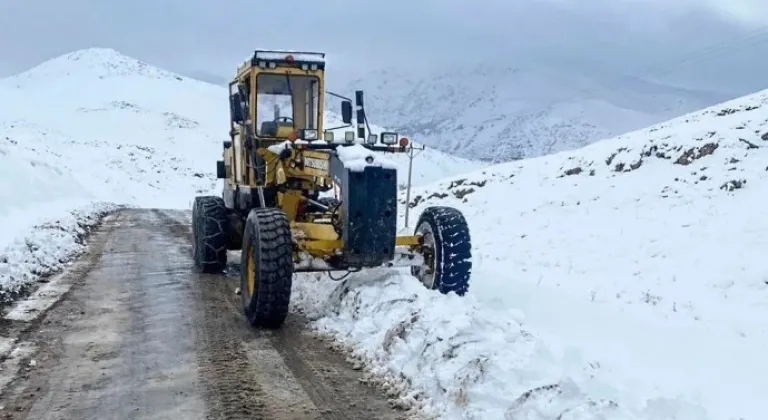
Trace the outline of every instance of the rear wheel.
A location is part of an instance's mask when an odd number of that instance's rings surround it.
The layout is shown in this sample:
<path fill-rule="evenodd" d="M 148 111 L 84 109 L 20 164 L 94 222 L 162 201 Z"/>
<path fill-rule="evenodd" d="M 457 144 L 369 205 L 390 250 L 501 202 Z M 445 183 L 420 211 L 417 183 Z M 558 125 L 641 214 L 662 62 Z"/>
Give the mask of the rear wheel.
<path fill-rule="evenodd" d="M 193 206 L 192 224 L 193 236 L 193 255 L 195 267 L 199 272 L 212 273 L 219 273 L 225 268 L 227 260 L 227 248 L 229 241 L 228 211 L 222 198 L 214 196 L 203 196 L 195 198 Z"/>
<path fill-rule="evenodd" d="M 449 207 L 428 207 L 423 211 L 416 225 L 415 234 L 423 236 L 423 244 L 424 264 L 410 268 L 412 275 L 420 280 L 428 289 L 437 290 L 444 294 L 453 292 L 461 296 L 468 291 L 472 265 L 471 260 L 471 243 L 468 225 L 465 218 L 459 210 Z"/>
<path fill-rule="evenodd" d="M 292 248 L 292 238 L 289 222 L 283 210 L 272 208 L 257 208 L 250 211 L 245 223 L 241 267 L 241 295 L 244 312 L 250 324 L 267 328 L 279 328 L 286 319 L 289 307 L 294 266 Z"/>

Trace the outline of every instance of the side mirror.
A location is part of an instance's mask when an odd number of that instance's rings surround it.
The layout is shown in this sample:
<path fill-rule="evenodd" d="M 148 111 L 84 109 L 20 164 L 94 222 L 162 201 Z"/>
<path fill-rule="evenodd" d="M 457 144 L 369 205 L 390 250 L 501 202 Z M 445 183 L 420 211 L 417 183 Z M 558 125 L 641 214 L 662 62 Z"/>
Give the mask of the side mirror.
<path fill-rule="evenodd" d="M 352 105 L 351 101 L 342 101 L 341 106 L 342 119 L 344 124 L 351 124 L 352 120 Z"/>
<path fill-rule="evenodd" d="M 230 101 L 231 115 L 232 121 L 236 123 L 243 123 L 246 119 L 246 111 L 240 95 L 239 93 L 233 93 L 230 97 Z"/>

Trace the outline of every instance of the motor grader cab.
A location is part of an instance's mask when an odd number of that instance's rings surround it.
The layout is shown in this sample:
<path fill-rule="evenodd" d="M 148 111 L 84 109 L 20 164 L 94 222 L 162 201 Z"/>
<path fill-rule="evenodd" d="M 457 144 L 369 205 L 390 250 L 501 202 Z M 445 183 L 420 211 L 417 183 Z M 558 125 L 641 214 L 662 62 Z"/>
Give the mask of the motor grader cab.
<path fill-rule="evenodd" d="M 244 313 L 251 324 L 271 328 L 280 327 L 287 316 L 294 273 L 326 271 L 332 279 L 335 272 L 354 272 L 373 267 L 407 267 L 427 288 L 462 295 L 467 291 L 471 268 L 471 246 L 467 223 L 460 211 L 449 207 L 428 207 L 420 216 L 413 235 L 397 236 L 397 171 L 384 155 L 407 151 L 411 143 L 394 132 L 372 133 L 367 122 L 362 91 L 355 92 L 356 129 L 345 131 L 343 138 L 336 139 L 334 130 L 352 127 L 352 100 L 324 89 L 325 58 L 323 53 L 259 50 L 238 68 L 234 79 L 229 85 L 230 139 L 223 143 L 223 159 L 217 162 L 217 175 L 223 182 L 222 196 L 196 196 L 193 206 L 193 255 L 196 268 L 203 273 L 219 273 L 225 270 L 228 250 L 241 250 L 240 289 Z M 342 126 L 323 130 L 325 94 L 341 99 Z"/>

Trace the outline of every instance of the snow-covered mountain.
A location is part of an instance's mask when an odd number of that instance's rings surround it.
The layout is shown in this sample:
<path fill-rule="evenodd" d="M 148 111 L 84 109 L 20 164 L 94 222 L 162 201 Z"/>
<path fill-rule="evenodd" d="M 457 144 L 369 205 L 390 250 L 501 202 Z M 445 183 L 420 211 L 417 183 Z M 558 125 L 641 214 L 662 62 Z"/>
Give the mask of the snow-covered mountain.
<path fill-rule="evenodd" d="M 539 156 L 580 147 L 597 140 L 644 127 L 728 99 L 726 94 L 686 90 L 629 77 L 618 78 L 593 74 L 583 75 L 570 71 L 534 65 L 506 66 L 494 63 L 462 64 L 434 71 L 385 69 L 365 73 L 364 77 L 337 76 L 349 79 L 350 88 L 364 88 L 370 100 L 366 105 L 378 123 L 393 127 L 419 138 L 427 145 L 462 157 L 498 162 Z"/>
<path fill-rule="evenodd" d="M 577 150 L 476 169 L 474 164 L 429 149 L 415 164 L 423 184 L 416 188 L 410 204 L 412 226 L 426 205 L 452 205 L 461 209 L 469 221 L 473 244 L 473 275 L 469 293 L 462 298 L 426 290 L 406 273 L 390 269 L 370 270 L 336 282 L 309 274 L 294 283 L 293 309 L 307 314 L 317 329 L 336 338 L 397 404 L 441 419 L 502 420 L 523 419 L 552 420 L 761 420 L 768 409 L 763 390 L 768 389 L 767 333 L 764 320 L 768 314 L 768 262 L 761 257 L 768 246 L 768 225 L 761 205 L 768 190 L 768 90 Z M 165 72 L 108 50 L 87 50 L 61 57 L 21 75 L 0 81 L 0 281 L 4 297 L 67 263 L 82 248 L 85 234 L 104 212 L 121 203 L 136 206 L 187 208 L 196 193 L 217 193 L 213 170 L 227 122 L 226 92 L 221 88 Z M 379 100 L 370 94 L 367 105 L 372 110 Z M 386 115 L 371 111 L 372 120 Z"/>

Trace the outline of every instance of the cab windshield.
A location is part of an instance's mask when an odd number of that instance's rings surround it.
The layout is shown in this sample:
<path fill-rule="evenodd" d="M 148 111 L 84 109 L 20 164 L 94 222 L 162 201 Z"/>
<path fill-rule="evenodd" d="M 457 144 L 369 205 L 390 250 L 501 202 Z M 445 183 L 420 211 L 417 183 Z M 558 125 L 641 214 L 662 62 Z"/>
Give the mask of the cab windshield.
<path fill-rule="evenodd" d="M 318 129 L 318 119 L 319 81 L 315 76 L 261 73 L 256 77 L 256 123 L 257 135 L 263 137 L 287 138 L 293 133 L 303 129 Z"/>

